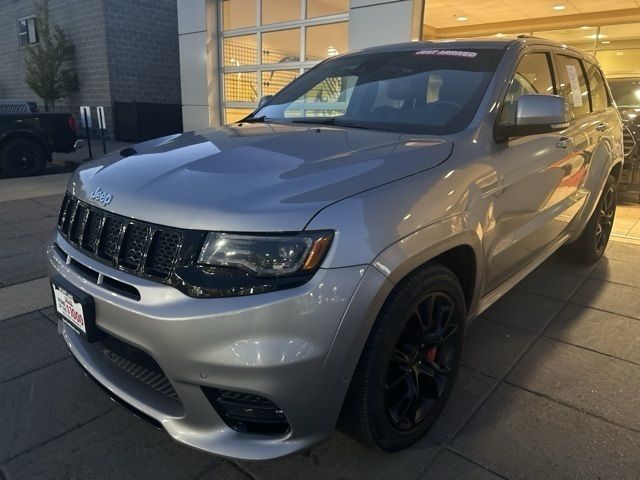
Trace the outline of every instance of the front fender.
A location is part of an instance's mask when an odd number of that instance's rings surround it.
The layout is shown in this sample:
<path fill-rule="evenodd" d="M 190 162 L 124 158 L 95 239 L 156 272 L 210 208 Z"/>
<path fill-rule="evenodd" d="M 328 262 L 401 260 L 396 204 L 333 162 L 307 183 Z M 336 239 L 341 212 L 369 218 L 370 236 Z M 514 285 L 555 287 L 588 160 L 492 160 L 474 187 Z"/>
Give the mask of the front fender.
<path fill-rule="evenodd" d="M 469 309 L 470 317 L 476 311 L 482 287 L 482 273 L 484 266 L 484 257 L 482 251 L 482 229 L 479 221 L 468 212 L 443 219 L 433 224 L 421 229 L 402 239 L 382 251 L 373 262 L 373 266 L 384 274 L 393 284 L 397 284 L 412 271 L 436 257 L 459 246 L 469 246 L 473 251 L 476 263 L 476 272 L 472 298 L 469 303 Z"/>
<path fill-rule="evenodd" d="M 624 161 L 620 147 L 613 144 L 607 140 L 599 144 L 592 154 L 591 161 L 587 178 L 582 188 L 582 193 L 588 196 L 582 209 L 574 219 L 570 228 L 571 236 L 571 240 L 575 240 L 582 232 L 587 224 L 596 207 L 605 184 L 608 177 L 616 166 L 622 166 Z"/>

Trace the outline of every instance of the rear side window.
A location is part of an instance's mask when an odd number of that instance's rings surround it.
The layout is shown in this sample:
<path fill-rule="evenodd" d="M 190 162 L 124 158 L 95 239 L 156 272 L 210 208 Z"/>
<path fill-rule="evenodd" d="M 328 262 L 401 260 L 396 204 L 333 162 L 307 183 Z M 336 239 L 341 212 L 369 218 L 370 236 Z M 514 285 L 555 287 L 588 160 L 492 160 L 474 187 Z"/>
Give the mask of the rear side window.
<path fill-rule="evenodd" d="M 503 108 L 500 118 L 500 123 L 505 123 L 514 124 L 515 120 L 517 100 L 523 95 L 534 94 L 545 94 L 554 95 L 554 88 L 548 53 L 541 52 L 528 54 L 520 61 L 517 68 L 504 101 Z"/>
<path fill-rule="evenodd" d="M 599 112 L 605 110 L 608 106 L 608 98 L 603 78 L 599 69 L 596 65 L 587 63 L 586 65 L 588 69 L 587 74 L 589 81 L 589 85 L 591 94 L 592 108 L 593 112 Z"/>
<path fill-rule="evenodd" d="M 563 55 L 557 55 L 558 71 L 558 93 L 566 98 L 569 105 L 571 114 L 574 119 L 590 112 L 589 98 L 586 80 L 580 59 Z"/>

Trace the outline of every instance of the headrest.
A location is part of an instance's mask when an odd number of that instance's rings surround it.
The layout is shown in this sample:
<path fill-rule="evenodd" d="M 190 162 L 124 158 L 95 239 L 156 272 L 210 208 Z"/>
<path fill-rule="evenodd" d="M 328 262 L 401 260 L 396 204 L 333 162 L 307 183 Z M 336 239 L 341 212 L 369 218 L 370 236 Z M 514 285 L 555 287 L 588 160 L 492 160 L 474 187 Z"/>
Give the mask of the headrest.
<path fill-rule="evenodd" d="M 403 100 L 412 99 L 417 97 L 415 77 L 410 76 L 408 77 L 400 77 L 388 80 L 386 91 L 388 98 L 394 100 Z"/>

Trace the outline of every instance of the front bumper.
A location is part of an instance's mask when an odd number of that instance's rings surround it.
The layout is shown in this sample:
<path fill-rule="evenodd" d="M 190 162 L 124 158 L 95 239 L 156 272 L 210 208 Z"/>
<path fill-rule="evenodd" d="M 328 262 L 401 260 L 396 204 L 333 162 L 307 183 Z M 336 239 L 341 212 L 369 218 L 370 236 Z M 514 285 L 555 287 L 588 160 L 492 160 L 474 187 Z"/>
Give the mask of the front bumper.
<path fill-rule="evenodd" d="M 162 395 L 107 360 L 96 345 L 88 343 L 70 328 L 62 324 L 61 332 L 74 356 L 93 377 L 116 396 L 160 423 L 174 439 L 196 448 L 228 457 L 257 460 L 279 457 L 310 447 L 326 438 L 333 430 L 356 362 L 372 322 L 371 311 L 391 287 L 385 277 L 372 267 L 360 266 L 336 269 L 320 269 L 310 282 L 300 287 L 271 293 L 235 298 L 201 299 L 191 298 L 171 287 L 142 279 L 106 266 L 84 255 L 56 233 L 55 242 L 47 251 L 51 270 L 95 298 L 96 325 L 112 336 L 145 352 L 157 362 L 175 390 L 178 400 Z M 259 395 L 275 403 L 286 415 L 290 428 L 287 434 L 278 436 L 239 432 L 229 427 L 217 413 L 201 388 L 208 387 Z M 96 283 L 86 274 L 89 270 L 134 287 L 140 294 L 140 300 L 121 295 Z"/>

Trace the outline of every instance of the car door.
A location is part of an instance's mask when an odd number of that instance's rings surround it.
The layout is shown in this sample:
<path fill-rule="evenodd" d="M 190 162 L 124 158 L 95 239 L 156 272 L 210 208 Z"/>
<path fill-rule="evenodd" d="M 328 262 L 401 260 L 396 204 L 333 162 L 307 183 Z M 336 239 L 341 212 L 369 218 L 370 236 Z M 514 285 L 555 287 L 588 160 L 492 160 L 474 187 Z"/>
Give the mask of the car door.
<path fill-rule="evenodd" d="M 493 194 L 491 211 L 493 227 L 487 231 L 485 246 L 488 266 L 485 279 L 485 291 L 490 291 L 511 276 L 563 235 L 572 216 L 583 201 L 576 192 L 586 162 L 581 153 L 589 146 L 589 139 L 580 126 L 585 119 L 580 108 L 582 98 L 587 102 L 587 114 L 589 110 L 588 93 L 576 101 L 576 109 L 571 102 L 571 121 L 567 129 L 557 132 L 513 138 L 497 144 L 494 157 L 495 165 L 498 176 L 498 187 Z M 500 113 L 498 122 L 515 122 L 517 99 L 524 94 L 558 94 L 560 89 L 555 70 L 552 52 L 543 50 L 527 52 L 520 58 Z M 574 86 L 581 85 L 572 80 Z"/>

